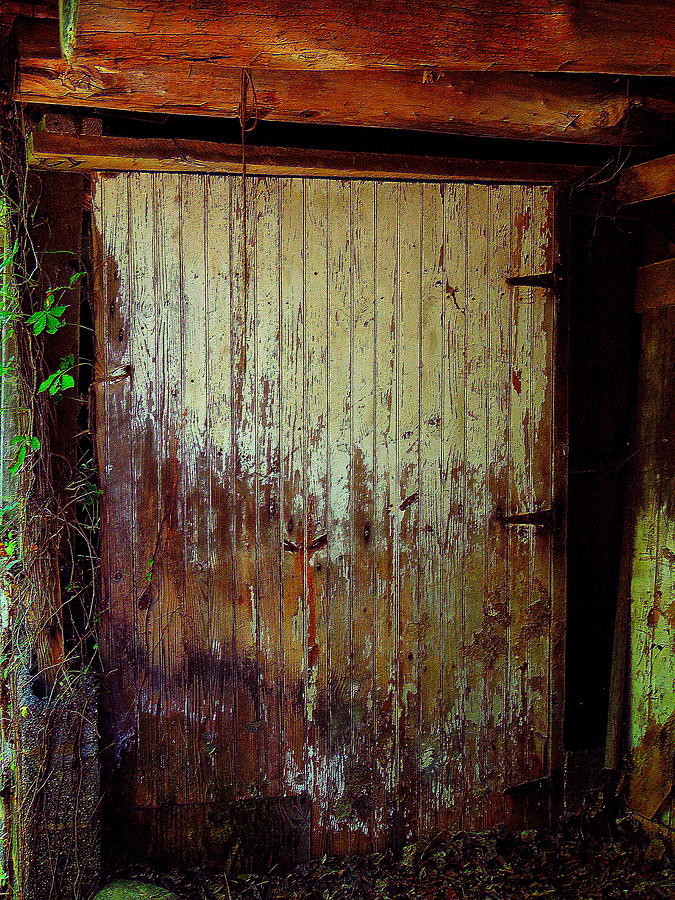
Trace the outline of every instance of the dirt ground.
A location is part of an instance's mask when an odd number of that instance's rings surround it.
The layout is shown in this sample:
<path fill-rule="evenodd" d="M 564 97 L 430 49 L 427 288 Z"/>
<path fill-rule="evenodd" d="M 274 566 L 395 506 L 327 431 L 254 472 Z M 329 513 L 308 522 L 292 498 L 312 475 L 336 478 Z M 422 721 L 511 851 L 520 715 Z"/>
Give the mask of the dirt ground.
<path fill-rule="evenodd" d="M 554 829 L 512 834 L 499 830 L 475 834 L 458 833 L 407 846 L 398 860 L 387 854 L 339 859 L 328 857 L 308 863 L 285 874 L 253 875 L 230 879 L 222 875 L 200 871 L 154 875 L 154 883 L 172 889 L 179 897 L 209 900 L 395 900 L 414 897 L 423 900 L 505 900 L 520 898 L 573 898 L 579 900 L 602 898 L 633 898 L 637 900 L 673 900 L 675 896 L 675 870 L 672 857 L 662 839 L 649 837 L 629 818 L 612 823 L 604 817 L 585 816 L 570 820 Z M 148 878 L 147 870 L 126 873 Z"/>

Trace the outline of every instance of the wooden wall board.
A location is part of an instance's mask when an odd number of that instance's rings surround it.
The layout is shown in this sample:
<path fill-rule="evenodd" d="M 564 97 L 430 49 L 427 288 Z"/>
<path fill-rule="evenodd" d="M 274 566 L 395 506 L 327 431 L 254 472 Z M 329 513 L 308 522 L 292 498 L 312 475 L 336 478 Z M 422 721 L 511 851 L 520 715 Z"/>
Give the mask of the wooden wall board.
<path fill-rule="evenodd" d="M 510 285 L 506 278 L 552 266 L 555 249 L 552 187 L 348 179 L 251 177 L 244 192 L 237 176 L 131 173 L 96 177 L 100 433 L 102 467 L 105 619 L 103 637 L 111 789 L 118 816 L 132 820 L 138 854 L 240 865 L 252 838 L 232 827 L 274 832 L 293 824 L 297 854 L 307 851 L 299 836 L 311 814 L 312 853 L 347 852 L 396 845 L 446 826 L 483 828 L 527 814 L 510 788 L 551 775 L 552 735 L 560 732 L 552 710 L 553 635 L 563 613 L 551 590 L 564 554 L 554 550 L 552 528 L 507 524 L 503 516 L 553 506 L 554 296 L 551 290 Z M 130 379 L 107 380 L 124 365 L 133 367 Z"/>
<path fill-rule="evenodd" d="M 629 677 L 631 686 L 629 704 L 630 749 L 634 764 L 630 777 L 628 795 L 630 808 L 642 817 L 671 831 L 675 822 L 673 775 L 675 760 L 675 713 L 672 706 L 675 693 L 675 669 L 672 652 L 675 628 L 673 618 L 675 539 L 673 440 L 675 417 L 675 308 L 649 309 L 643 313 L 639 416 L 637 436 L 640 465 L 636 475 L 634 506 L 631 511 L 632 533 L 629 643 L 630 647 Z"/>

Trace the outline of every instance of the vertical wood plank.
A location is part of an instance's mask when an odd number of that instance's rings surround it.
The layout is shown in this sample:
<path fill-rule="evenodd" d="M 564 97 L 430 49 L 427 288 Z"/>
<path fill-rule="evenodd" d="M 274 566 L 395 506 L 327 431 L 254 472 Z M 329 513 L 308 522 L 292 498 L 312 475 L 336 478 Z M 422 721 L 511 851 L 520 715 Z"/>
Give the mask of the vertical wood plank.
<path fill-rule="evenodd" d="M 511 257 L 511 187 L 491 186 L 488 194 L 487 277 L 487 377 L 486 381 L 487 411 L 486 432 L 487 514 L 484 606 L 485 614 L 483 640 L 492 647 L 493 658 L 484 670 L 482 711 L 484 727 L 481 754 L 485 760 L 485 783 L 483 789 L 487 791 L 483 824 L 488 825 L 503 821 L 505 801 L 504 767 L 506 732 L 505 702 L 507 673 L 509 610 L 507 552 L 507 534 L 499 519 L 503 512 L 508 490 L 511 312 L 510 290 L 506 280 L 510 273 Z"/>
<path fill-rule="evenodd" d="M 631 672 L 633 688 L 630 711 L 630 738 L 634 764 L 629 786 L 629 803 L 633 810 L 659 824 L 672 827 L 673 811 L 672 771 L 674 762 L 673 743 L 674 720 L 672 698 L 675 685 L 675 667 L 672 656 L 666 649 L 673 645 L 673 618 L 668 613 L 674 590 L 675 517 L 673 513 L 673 455 L 670 449 L 675 432 L 675 309 L 646 310 L 643 318 L 640 370 L 640 413 L 637 428 L 637 438 L 641 463 L 637 481 L 631 554 Z"/>
<path fill-rule="evenodd" d="M 550 701 L 549 660 L 551 645 L 551 529 L 533 529 L 531 590 L 527 611 L 529 694 L 531 702 L 532 754 L 529 770 L 546 774 L 550 764 L 549 705 Z M 540 289 L 534 292 L 531 305 L 531 365 L 530 412 L 529 416 L 532 465 L 532 509 L 551 509 L 553 505 L 552 471 L 553 453 L 553 359 L 554 292 Z M 552 271 L 554 263 L 554 249 L 551 230 L 552 208 L 552 190 L 544 187 L 532 187 L 531 262 L 534 271 Z"/>
<path fill-rule="evenodd" d="M 209 651 L 209 610 L 208 545 L 209 458 L 208 411 L 210 395 L 209 323 L 207 313 L 207 274 L 206 177 L 191 174 L 183 179 L 181 195 L 181 256 L 184 311 L 181 322 L 183 416 L 180 447 L 182 478 L 181 493 L 181 524 L 185 577 L 184 641 L 188 660 L 203 658 Z M 209 794 L 209 757 L 210 741 L 204 723 L 209 686 L 207 672 L 201 667 L 188 664 L 186 668 L 186 777 L 188 803 L 203 803 Z"/>
<path fill-rule="evenodd" d="M 138 634 L 134 594 L 135 580 L 134 561 L 135 521 L 134 486 L 131 478 L 119 476 L 132 471 L 132 446 L 129 428 L 131 404 L 131 381 L 127 378 L 112 379 L 131 369 L 132 359 L 129 333 L 131 296 L 128 245 L 128 179 L 100 176 L 96 188 L 93 211 L 93 223 L 101 253 L 95 265 L 100 292 L 96 312 L 97 318 L 98 354 L 101 361 L 100 384 L 97 389 L 100 402 L 97 418 L 103 424 L 101 468 L 101 481 L 104 492 L 101 508 L 102 584 L 104 595 L 100 626 L 102 663 L 104 672 L 102 700 L 105 712 L 111 795 L 116 806 L 124 796 L 135 799 L 133 782 L 136 776 L 138 731 L 137 716 L 137 688 L 138 668 L 136 658 Z"/>
<path fill-rule="evenodd" d="M 488 369 L 486 338 L 488 323 L 488 264 L 487 231 L 489 215 L 489 187 L 481 185 L 469 185 L 467 191 L 467 333 L 465 447 L 466 461 L 466 565 L 465 622 L 467 694 L 465 706 L 467 751 L 469 759 L 469 813 L 473 821 L 483 822 L 485 812 L 483 798 L 487 783 L 487 775 L 485 754 L 484 683 L 486 671 L 497 662 L 495 648 L 491 645 L 485 630 L 489 614 L 485 604 L 487 584 L 486 561 L 487 523 L 488 518 L 486 457 L 487 447 L 487 411 L 489 399 L 486 392 Z"/>
<path fill-rule="evenodd" d="M 306 615 L 306 674 L 305 693 L 307 790 L 314 799 L 312 852 L 318 855 L 327 851 L 326 816 L 328 802 L 327 787 L 330 764 L 328 725 L 329 667 L 330 642 L 327 592 L 328 526 L 327 520 L 328 398 L 328 311 L 327 219 L 329 183 L 323 179 L 305 181 L 304 263 L 305 319 L 303 388 L 305 397 L 303 429 L 306 435 L 305 502 L 307 524 L 303 547 L 304 579 Z"/>
<path fill-rule="evenodd" d="M 185 576 L 182 528 L 182 508 L 181 434 L 183 403 L 182 365 L 183 275 L 181 255 L 181 177 L 175 176 L 154 176 L 153 201 L 156 205 L 154 235 L 144 234 L 139 223 L 130 234 L 134 254 L 134 240 L 139 242 L 139 252 L 147 254 L 143 285 L 138 272 L 135 277 L 138 291 L 151 289 L 156 268 L 156 292 L 148 293 L 147 303 L 154 305 L 153 344 L 142 348 L 141 365 L 147 367 L 142 380 L 138 376 L 144 371 L 134 362 L 134 389 L 142 396 L 153 396 L 149 381 L 154 383 L 157 397 L 154 465 L 143 480 L 157 485 L 155 504 L 144 505 L 148 531 L 138 535 L 146 540 L 139 561 L 139 577 L 142 581 L 138 603 L 143 615 L 143 657 L 139 660 L 149 690 L 143 711 L 144 762 L 149 789 L 143 805 L 186 803 L 188 789 L 185 765 L 187 738 L 185 728 L 185 667 L 183 630 L 185 622 Z M 140 208 L 135 198 L 134 208 Z"/>
<path fill-rule="evenodd" d="M 303 555 L 302 550 L 306 534 L 306 513 L 304 503 L 305 453 L 303 429 L 304 321 L 304 185 L 301 179 L 282 179 L 281 184 L 281 301 L 282 305 L 281 336 L 281 433 L 282 513 L 280 523 L 280 549 L 282 561 L 284 659 L 284 698 L 283 721 L 284 763 L 283 792 L 297 796 L 306 790 L 306 777 L 304 764 L 305 726 L 306 617 Z"/>
<path fill-rule="evenodd" d="M 133 371 L 131 381 L 131 406 L 129 424 L 132 447 L 132 466 L 130 476 L 134 486 L 134 562 L 135 584 L 132 602 L 137 611 L 137 628 L 134 641 L 138 646 L 137 665 L 141 667 L 142 676 L 137 699 L 139 724 L 139 755 L 137 771 L 137 805 L 144 805 L 166 790 L 151 761 L 159 748 L 165 750 L 164 729 L 157 706 L 157 698 L 169 700 L 171 668 L 166 659 L 155 657 L 156 669 L 149 673 L 143 665 L 149 644 L 143 645 L 143 628 L 151 609 L 155 615 L 163 607 L 164 597 L 157 596 L 157 609 L 153 608 L 155 597 L 150 579 L 154 576 L 154 561 L 157 554 L 157 506 L 156 481 L 158 436 L 155 431 L 155 405 L 161 389 L 155 381 L 152 361 L 155 351 L 156 318 L 153 282 L 155 233 L 154 226 L 155 204 L 153 176 L 139 174 L 134 177 L 129 176 L 128 211 L 129 218 L 128 251 L 131 272 L 130 339 Z M 184 781 L 178 777 L 178 792 L 185 787 Z"/>
<path fill-rule="evenodd" d="M 232 461 L 234 476 L 234 513 L 232 527 L 233 555 L 235 562 L 235 720 L 237 737 L 236 793 L 240 798 L 256 794 L 259 788 L 260 678 L 258 654 L 258 624 L 259 600 L 257 595 L 256 568 L 257 546 L 256 542 L 255 469 L 259 425 L 256 413 L 257 385 L 257 365 L 254 252 L 257 222 L 251 214 L 251 191 L 244 192 L 242 180 L 234 178 L 231 183 L 231 333 Z"/>
<path fill-rule="evenodd" d="M 420 785 L 419 804 L 419 827 L 421 833 L 430 833 L 439 828 L 440 773 L 444 760 L 441 738 L 442 709 L 441 698 L 441 671 L 445 651 L 440 641 L 443 625 L 440 567 L 442 558 L 443 516 L 443 489 L 441 484 L 443 407 L 445 398 L 443 330 L 445 325 L 444 302 L 444 187 L 440 185 L 422 185 L 422 262 L 420 374 L 421 379 L 419 440 L 420 580 L 419 648 L 420 740 L 418 765 Z"/>
<path fill-rule="evenodd" d="M 399 341 L 397 378 L 399 382 L 397 416 L 398 478 L 399 495 L 397 505 L 399 528 L 398 549 L 398 618 L 399 764 L 401 776 L 399 787 L 402 822 L 402 836 L 407 842 L 417 834 L 416 807 L 418 796 L 419 708 L 419 605 L 420 580 L 419 557 L 419 469 L 421 313 L 421 247 L 422 187 L 417 184 L 402 184 L 399 193 L 399 271 L 398 320 Z"/>
<path fill-rule="evenodd" d="M 508 531 L 510 596 L 509 687 L 508 705 L 510 718 L 510 784 L 514 786 L 527 782 L 537 770 L 532 768 L 533 741 L 529 676 L 527 617 L 532 580 L 533 544 L 533 529 L 528 526 L 511 526 Z M 512 347 L 509 436 L 510 458 L 508 515 L 531 510 L 534 498 L 531 445 L 531 403 L 532 304 L 535 300 L 535 288 L 519 286 L 511 292 L 512 308 Z M 532 188 L 514 186 L 512 206 L 512 269 L 515 274 L 532 273 L 532 244 L 530 227 L 533 213 Z M 513 805 L 521 803 L 522 799 L 514 796 Z"/>
<path fill-rule="evenodd" d="M 234 489 L 232 457 L 231 334 L 231 254 L 230 177 L 218 176 L 208 178 L 206 190 L 207 218 L 207 300 L 209 372 L 208 426 L 209 430 L 209 526 L 208 543 L 210 604 L 208 649 L 204 661 L 210 675 L 207 720 L 209 730 L 205 734 L 205 746 L 211 762 L 212 794 L 208 799 L 233 797 L 237 748 L 234 721 L 234 560 L 230 528 L 233 520 Z"/>
<path fill-rule="evenodd" d="M 375 185 L 375 217 L 376 305 L 375 314 L 374 481 L 374 524 L 373 539 L 375 562 L 374 652 L 376 669 L 374 741 L 375 783 L 374 797 L 376 849 L 384 848 L 391 841 L 395 825 L 396 793 L 398 789 L 397 722 L 397 694 L 398 622 L 395 616 L 396 591 L 394 554 L 398 498 L 397 467 L 396 414 L 398 406 L 397 356 L 398 338 L 397 326 L 398 254 L 398 185 L 389 182 Z"/>
<path fill-rule="evenodd" d="M 330 185 L 328 217 L 328 283 L 330 315 L 328 333 L 329 373 L 328 408 L 328 604 L 330 611 L 330 658 L 329 681 L 330 737 L 330 769 L 328 781 L 328 812 L 334 852 L 349 852 L 352 807 L 348 792 L 349 769 L 351 761 L 352 619 L 353 583 L 350 518 L 351 514 L 350 484 L 351 468 L 351 359 L 351 316 L 350 183 L 345 181 L 332 181 Z"/>
<path fill-rule="evenodd" d="M 467 328 L 467 185 L 446 185 L 444 261 L 445 265 L 444 300 L 445 326 L 443 334 L 444 354 L 443 433 L 442 438 L 443 550 L 440 568 L 444 598 L 442 640 L 443 656 L 443 702 L 444 764 L 441 779 L 442 804 L 441 824 L 446 827 L 464 827 L 465 799 L 468 795 L 468 750 L 465 733 L 465 712 L 466 690 L 464 600 L 466 553 L 466 467 L 465 444 Z"/>
<path fill-rule="evenodd" d="M 280 379 L 280 185 L 278 179 L 264 178 L 255 181 L 255 259 L 257 392 L 256 397 L 256 420 L 258 424 L 258 439 L 256 445 L 256 578 L 259 603 L 259 628 L 261 677 L 261 726 L 264 722 L 265 750 L 263 791 L 271 796 L 280 795 L 283 757 L 282 726 L 283 646 L 279 549 L 279 527 L 281 500 L 279 490 L 280 468 Z"/>
<path fill-rule="evenodd" d="M 351 474 L 351 544 L 353 559 L 353 583 L 351 752 L 352 760 L 349 776 L 349 790 L 352 806 L 352 852 L 365 853 L 371 849 L 374 821 L 372 796 L 373 782 L 373 713 L 374 691 L 373 597 L 374 577 L 372 543 L 374 507 L 374 453 L 373 430 L 374 402 L 374 344 L 375 267 L 373 218 L 374 214 L 374 184 L 369 182 L 353 182 L 351 190 L 352 379 L 351 434 L 352 469 Z"/>

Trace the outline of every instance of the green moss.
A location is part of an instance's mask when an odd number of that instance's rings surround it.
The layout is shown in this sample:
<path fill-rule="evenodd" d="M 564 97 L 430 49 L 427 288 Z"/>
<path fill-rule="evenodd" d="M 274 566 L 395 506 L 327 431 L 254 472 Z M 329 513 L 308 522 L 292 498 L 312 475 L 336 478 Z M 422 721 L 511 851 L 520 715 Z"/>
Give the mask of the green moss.
<path fill-rule="evenodd" d="M 79 0 L 59 0 L 60 40 L 62 53 L 67 60 L 72 55 L 75 39 L 75 33 L 79 9 Z"/>
<path fill-rule="evenodd" d="M 172 892 L 152 884 L 127 880 L 120 880 L 112 883 L 96 894 L 94 900 L 178 900 L 177 895 Z"/>

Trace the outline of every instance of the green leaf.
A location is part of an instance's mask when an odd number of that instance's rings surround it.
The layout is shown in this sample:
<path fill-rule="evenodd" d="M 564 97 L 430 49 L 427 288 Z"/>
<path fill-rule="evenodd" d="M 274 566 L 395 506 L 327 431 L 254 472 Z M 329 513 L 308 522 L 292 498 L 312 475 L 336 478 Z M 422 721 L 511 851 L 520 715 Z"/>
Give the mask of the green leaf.
<path fill-rule="evenodd" d="M 32 450 L 38 450 L 41 446 L 41 442 L 36 436 L 32 436 L 29 441 L 29 445 Z"/>
<path fill-rule="evenodd" d="M 9 467 L 9 471 L 12 475 L 16 475 L 20 469 L 24 462 L 27 454 L 26 446 L 22 446 L 19 450 L 16 458 L 14 463 Z"/>
<path fill-rule="evenodd" d="M 75 379 L 69 374 L 63 374 L 61 378 L 61 389 L 66 390 L 75 386 Z"/>
<path fill-rule="evenodd" d="M 38 393 L 41 393 L 49 388 L 50 390 L 53 383 L 57 377 L 59 373 L 57 372 L 50 375 L 42 382 L 38 388 Z"/>
<path fill-rule="evenodd" d="M 55 334 L 64 323 L 56 317 L 48 313 L 46 322 L 47 332 L 50 334 Z"/>

